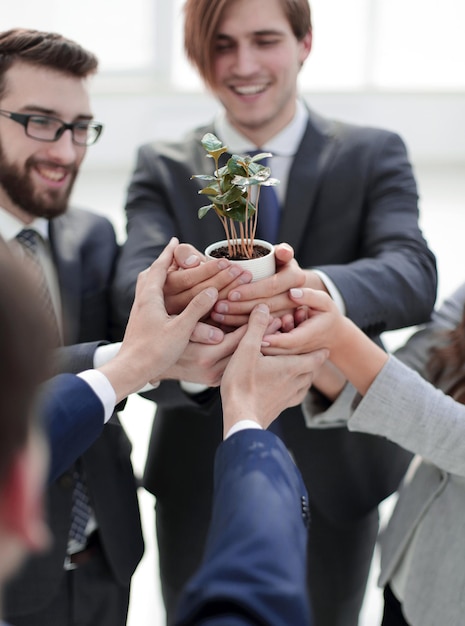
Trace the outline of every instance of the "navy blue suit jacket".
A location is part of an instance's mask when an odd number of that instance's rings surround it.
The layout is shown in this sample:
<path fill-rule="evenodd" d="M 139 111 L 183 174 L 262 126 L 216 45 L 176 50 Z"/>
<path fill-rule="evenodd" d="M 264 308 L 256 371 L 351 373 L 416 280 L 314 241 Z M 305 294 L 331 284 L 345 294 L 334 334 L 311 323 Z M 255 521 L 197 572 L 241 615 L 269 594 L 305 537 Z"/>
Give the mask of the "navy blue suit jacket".
<path fill-rule="evenodd" d="M 203 562 L 186 587 L 181 600 L 176 626 L 233 624 L 238 625 L 265 624 L 269 626 L 307 626 L 312 624 L 306 589 L 307 493 L 300 474 L 282 442 L 271 432 L 251 429 L 238 432 L 219 445 L 215 459 L 213 510 Z"/>
<path fill-rule="evenodd" d="M 104 425 L 104 408 L 99 398 L 86 382 L 74 374 L 61 374 L 52 379 L 45 387 L 42 393 L 40 410 L 43 420 L 50 447 L 49 483 L 53 483 L 66 470 L 94 443 L 101 433 Z"/>

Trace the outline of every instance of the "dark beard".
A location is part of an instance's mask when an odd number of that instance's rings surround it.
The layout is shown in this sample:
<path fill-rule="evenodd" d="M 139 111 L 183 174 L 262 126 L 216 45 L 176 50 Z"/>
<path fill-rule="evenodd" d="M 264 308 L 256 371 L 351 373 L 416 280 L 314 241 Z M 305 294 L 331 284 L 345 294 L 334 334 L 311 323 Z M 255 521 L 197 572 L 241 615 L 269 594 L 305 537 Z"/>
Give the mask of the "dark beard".
<path fill-rule="evenodd" d="M 26 162 L 22 172 L 18 166 L 7 162 L 3 151 L 0 144 L 0 185 L 13 203 L 18 207 L 24 211 L 35 217 L 42 217 L 48 219 L 52 219 L 62 214 L 67 210 L 69 198 L 77 175 L 77 167 L 70 168 L 71 180 L 67 191 L 64 195 L 61 191 L 54 193 L 53 189 L 41 196 L 35 192 L 34 186 L 29 173 L 32 169 L 35 163 L 35 159 L 31 156 Z"/>

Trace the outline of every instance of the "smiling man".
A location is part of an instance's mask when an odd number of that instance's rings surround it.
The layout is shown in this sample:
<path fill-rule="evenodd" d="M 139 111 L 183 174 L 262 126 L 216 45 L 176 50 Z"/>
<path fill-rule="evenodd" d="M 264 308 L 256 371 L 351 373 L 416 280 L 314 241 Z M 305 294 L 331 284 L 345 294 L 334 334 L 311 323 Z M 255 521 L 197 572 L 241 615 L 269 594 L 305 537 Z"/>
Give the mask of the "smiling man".
<path fill-rule="evenodd" d="M 53 322 L 57 346 L 56 371 L 75 373 L 101 364 L 103 345 L 110 338 L 111 312 L 108 303 L 108 292 L 118 249 L 113 228 L 106 218 L 87 211 L 68 208 L 69 196 L 87 149 L 98 139 L 103 126 L 94 120 L 88 92 L 88 82 L 97 69 L 96 56 L 57 34 L 17 29 L 0 33 L 0 237 L 6 241 L 16 256 L 33 261 L 44 304 Z M 49 488 L 47 495 L 47 516 L 53 536 L 53 543 L 43 555 L 31 557 L 5 591 L 4 613 L 8 621 L 18 626 L 48 626 L 55 624 L 90 626 L 124 626 L 126 619 L 131 577 L 143 553 L 143 545 L 134 477 L 130 460 L 130 444 L 115 414 L 95 444 Z M 84 487 L 84 509 L 77 506 L 76 495 Z"/>
<path fill-rule="evenodd" d="M 200 257 L 207 244 L 223 238 L 221 223 L 212 212 L 199 222 L 196 211 L 206 202 L 191 174 L 206 169 L 201 137 L 211 131 L 236 155 L 255 150 L 272 153 L 271 174 L 281 181 L 277 191 L 280 208 L 279 229 L 275 241 L 290 244 L 276 247 L 278 271 L 273 277 L 250 284 L 236 284 L 217 301 L 212 317 L 227 328 L 243 325 L 256 304 L 265 301 L 274 315 L 281 316 L 295 305 L 288 298 L 288 289 L 305 286 L 328 291 L 343 312 L 377 342 L 382 332 L 427 321 L 434 303 L 436 292 L 436 265 L 419 228 L 417 187 L 403 141 L 397 134 L 380 129 L 360 127 L 326 118 L 311 109 L 299 93 L 296 79 L 312 48 L 312 22 L 308 0 L 186 0 L 184 37 L 186 53 L 222 107 L 213 122 L 190 132 L 179 141 L 158 141 L 141 146 L 127 197 L 128 237 L 118 262 L 114 296 L 122 330 L 129 313 L 138 272 L 150 265 L 173 235 L 194 245 Z M 378 532 L 378 503 L 397 488 L 411 456 L 383 439 L 352 433 L 341 423 L 330 429 L 308 428 L 299 406 L 285 411 L 278 419 L 278 429 L 303 474 L 310 496 L 312 531 L 309 536 L 308 587 L 317 626 L 356 626 Z M 201 557 L 211 508 L 213 455 L 221 434 L 221 406 L 217 388 L 198 392 L 182 380 L 165 382 L 151 395 L 158 405 L 144 477 L 144 486 L 156 496 L 156 519 L 162 589 L 170 624 L 181 589 Z M 192 254 L 183 272 L 173 272 L 165 294 L 181 305 L 206 285 L 208 264 L 196 262 Z M 206 346 L 209 353 L 200 360 L 224 369 L 227 359 L 215 346 Z M 285 331 L 293 326 L 293 314 L 283 317 Z M 326 405 L 328 400 L 315 389 L 316 400 Z"/>

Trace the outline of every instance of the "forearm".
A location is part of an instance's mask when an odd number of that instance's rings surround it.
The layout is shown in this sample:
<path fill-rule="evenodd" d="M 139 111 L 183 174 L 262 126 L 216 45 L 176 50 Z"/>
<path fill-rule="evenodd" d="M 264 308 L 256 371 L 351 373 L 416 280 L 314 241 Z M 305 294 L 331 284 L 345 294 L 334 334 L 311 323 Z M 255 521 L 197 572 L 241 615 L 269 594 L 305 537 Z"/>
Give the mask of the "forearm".
<path fill-rule="evenodd" d="M 347 318 L 341 316 L 339 328 L 330 352 L 330 358 L 332 362 L 363 396 L 365 395 L 372 383 L 379 373 L 388 359 L 388 355 Z"/>

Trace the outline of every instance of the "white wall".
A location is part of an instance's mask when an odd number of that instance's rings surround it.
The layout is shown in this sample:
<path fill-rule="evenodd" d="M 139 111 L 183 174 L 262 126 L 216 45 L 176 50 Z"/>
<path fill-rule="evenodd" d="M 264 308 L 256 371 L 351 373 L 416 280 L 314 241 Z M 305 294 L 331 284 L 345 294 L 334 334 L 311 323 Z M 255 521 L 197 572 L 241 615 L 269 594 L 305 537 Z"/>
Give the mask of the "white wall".
<path fill-rule="evenodd" d="M 379 126 L 397 131 L 404 137 L 414 162 L 438 162 L 465 161 L 465 126 L 462 121 L 465 108 L 465 93 L 436 94 L 432 93 L 353 93 L 325 93 L 305 94 L 306 101 L 320 113 L 356 123 Z M 106 88 L 101 84 L 96 83 L 92 98 L 94 112 L 97 119 L 105 124 L 104 134 L 97 144 L 88 151 L 87 166 L 115 169 L 128 167 L 133 161 L 136 148 L 139 144 L 157 138 L 180 137 L 185 130 L 209 121 L 217 110 L 217 105 L 213 98 L 206 94 L 192 93 L 156 93 L 149 87 L 145 89 L 138 85 L 124 93 Z"/>

